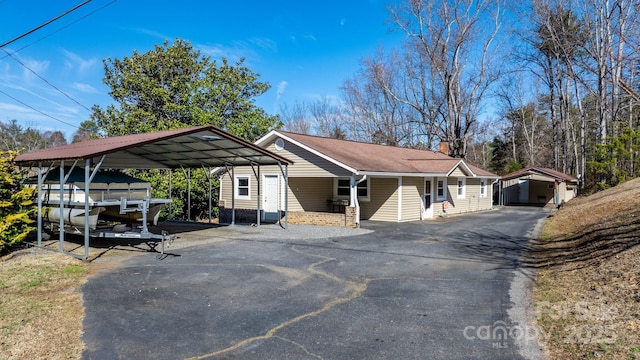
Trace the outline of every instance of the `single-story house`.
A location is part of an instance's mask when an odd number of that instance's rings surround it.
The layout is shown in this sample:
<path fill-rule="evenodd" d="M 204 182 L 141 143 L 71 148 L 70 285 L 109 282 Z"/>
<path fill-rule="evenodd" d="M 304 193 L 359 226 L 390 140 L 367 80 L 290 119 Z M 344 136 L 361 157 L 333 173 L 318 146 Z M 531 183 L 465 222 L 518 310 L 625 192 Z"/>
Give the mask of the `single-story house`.
<path fill-rule="evenodd" d="M 437 151 L 403 148 L 314 136 L 275 130 L 260 139 L 255 144 L 292 161 L 286 172 L 276 166 L 223 168 L 216 170 L 220 177 L 220 222 L 229 222 L 232 206 L 234 220 L 245 222 L 256 222 L 259 208 L 260 221 L 279 221 L 287 208 L 287 218 L 290 223 L 298 223 L 359 226 L 361 220 L 371 220 L 395 222 L 413 221 L 447 215 L 492 209 L 491 185 L 498 180 L 499 176 Z"/>
<path fill-rule="evenodd" d="M 521 204 L 545 206 L 550 205 L 558 206 L 572 199 L 577 195 L 578 179 L 572 176 L 548 168 L 538 167 L 529 167 L 505 175 L 500 178 L 500 182 L 502 191 L 502 204 L 507 205 L 516 205 Z"/>

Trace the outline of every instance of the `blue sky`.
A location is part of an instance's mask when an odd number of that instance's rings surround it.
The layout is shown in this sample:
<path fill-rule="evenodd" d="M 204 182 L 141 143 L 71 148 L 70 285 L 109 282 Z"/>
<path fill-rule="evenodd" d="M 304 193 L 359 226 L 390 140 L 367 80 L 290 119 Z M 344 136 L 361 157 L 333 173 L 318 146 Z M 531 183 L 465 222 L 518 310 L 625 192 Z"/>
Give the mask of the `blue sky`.
<path fill-rule="evenodd" d="M 260 80 L 271 83 L 272 88 L 255 102 L 271 114 L 278 113 L 283 102 L 292 106 L 295 101 L 312 101 L 323 97 L 338 98 L 343 81 L 357 72 L 363 57 L 371 55 L 381 46 L 388 50 L 399 45 L 403 38 L 400 32 L 390 32 L 388 5 L 393 0 L 255 1 L 181 1 L 93 0 L 69 15 L 3 48 L 11 54 L 0 50 L 0 120 L 4 122 L 15 119 L 23 126 L 35 127 L 42 131 L 62 130 L 69 140 L 79 124 L 90 117 L 87 109 L 96 104 L 104 107 L 110 103 L 109 90 L 102 82 L 104 72 L 102 60 L 106 58 L 121 58 L 131 55 L 133 51 L 146 52 L 164 41 L 179 38 L 190 41 L 199 50 L 215 59 L 223 56 L 233 61 L 244 57 L 249 68 L 261 75 Z M 83 1 L 0 0 L 0 43 L 4 43 L 51 19 Z"/>

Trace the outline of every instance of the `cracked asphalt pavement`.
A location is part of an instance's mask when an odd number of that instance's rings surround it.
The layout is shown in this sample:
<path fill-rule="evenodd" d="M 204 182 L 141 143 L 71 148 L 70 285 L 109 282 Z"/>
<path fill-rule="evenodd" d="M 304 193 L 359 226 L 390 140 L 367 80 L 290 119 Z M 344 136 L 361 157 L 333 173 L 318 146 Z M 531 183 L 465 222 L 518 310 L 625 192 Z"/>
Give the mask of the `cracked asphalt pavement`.
<path fill-rule="evenodd" d="M 132 257 L 92 278 L 83 286 L 85 311 L 83 359 L 521 359 L 541 356 L 536 341 L 513 330 L 528 328 L 511 310 L 517 306 L 510 291 L 514 281 L 526 282 L 518 259 L 546 212 L 537 208 L 503 208 L 498 210 L 433 221 L 398 223 L 365 222 L 362 227 L 373 231 L 362 235 L 346 237 L 295 238 L 278 236 L 287 230 L 268 231 L 247 237 L 248 226 L 223 227 L 207 230 L 211 240 L 199 245 L 172 250 L 170 256 L 158 261 L 154 252 Z M 523 338 L 534 352 L 524 352 Z"/>

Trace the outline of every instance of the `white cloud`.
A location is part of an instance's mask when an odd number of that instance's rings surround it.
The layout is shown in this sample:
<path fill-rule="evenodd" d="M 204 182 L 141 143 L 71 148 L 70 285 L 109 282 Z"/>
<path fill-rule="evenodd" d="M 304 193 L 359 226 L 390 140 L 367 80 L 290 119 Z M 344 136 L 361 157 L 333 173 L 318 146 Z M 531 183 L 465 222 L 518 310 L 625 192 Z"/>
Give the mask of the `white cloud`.
<path fill-rule="evenodd" d="M 342 18 L 340 21 L 340 26 L 344 26 L 346 23 L 346 18 Z"/>
<path fill-rule="evenodd" d="M 16 113 L 27 114 L 35 112 L 32 109 L 25 107 L 13 104 L 0 102 L 0 111 L 12 113 Z"/>
<path fill-rule="evenodd" d="M 172 37 L 170 37 L 165 34 L 153 30 L 147 29 L 142 29 L 137 29 L 138 32 L 163 40 L 167 40 L 171 41 Z"/>
<path fill-rule="evenodd" d="M 279 100 L 281 96 L 285 91 L 288 84 L 288 82 L 283 80 L 278 83 L 276 96 L 276 100 Z"/>
<path fill-rule="evenodd" d="M 304 36 L 305 39 L 315 41 L 317 40 L 315 36 L 312 34 L 308 34 Z"/>
<path fill-rule="evenodd" d="M 231 62 L 239 61 L 242 58 L 246 59 L 247 63 L 254 59 L 259 58 L 258 54 L 250 43 L 243 41 L 237 41 L 228 46 L 220 44 L 202 45 L 198 45 L 197 48 L 205 55 L 209 56 L 215 60 L 223 57 L 227 59 Z"/>
<path fill-rule="evenodd" d="M 99 92 L 96 88 L 91 85 L 88 84 L 76 82 L 72 84 L 72 87 L 77 90 L 84 93 L 99 93 Z"/>
<path fill-rule="evenodd" d="M 73 69 L 77 69 L 77 72 L 81 75 L 85 74 L 89 70 L 95 66 L 98 62 L 97 58 L 84 59 L 78 55 L 67 50 L 63 50 L 64 55 L 68 58 L 64 61 L 66 66 Z"/>
<path fill-rule="evenodd" d="M 257 45 L 259 48 L 276 52 L 278 51 L 277 43 L 271 39 L 267 38 L 253 38 L 249 41 L 253 44 Z"/>

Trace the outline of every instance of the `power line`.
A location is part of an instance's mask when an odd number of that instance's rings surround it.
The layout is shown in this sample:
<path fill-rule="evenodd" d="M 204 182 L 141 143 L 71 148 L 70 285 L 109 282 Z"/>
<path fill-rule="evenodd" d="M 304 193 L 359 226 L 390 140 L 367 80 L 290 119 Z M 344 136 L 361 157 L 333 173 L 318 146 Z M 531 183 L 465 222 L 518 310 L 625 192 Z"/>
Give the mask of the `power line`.
<path fill-rule="evenodd" d="M 42 115 L 69 126 L 79 129 L 80 129 L 80 127 L 76 125 L 67 122 L 59 119 L 51 115 L 45 113 L 35 108 L 12 96 L 1 90 L 0 89 L 0 93 L 3 94 L 8 97 L 24 106 L 28 107 L 28 108 L 41 114 Z"/>
<path fill-rule="evenodd" d="M 16 61 L 22 66 L 29 71 L 46 83 L 63 95 L 80 106 L 88 111 L 92 111 L 90 109 L 60 89 L 43 77 L 37 73 L 17 58 L 13 56 L 10 52 L 3 48 L 0 48 L 1 49 L 10 57 Z"/>
<path fill-rule="evenodd" d="M 75 6 L 74 8 L 70 9 L 50 20 L 30 30 L 25 33 L 2 44 L 0 44 L 0 48 L 4 47 L 9 44 L 14 42 L 40 29 L 53 22 L 61 18 L 83 6 L 90 2 L 92 0 L 85 0 L 84 2 L 80 4 Z"/>
<path fill-rule="evenodd" d="M 113 0 L 108 3 L 97 9 L 75 20 L 68 24 L 63 26 L 49 34 L 38 39 L 18 49 L 13 51 L 14 54 L 19 52 L 43 40 L 56 34 L 82 20 L 96 13 L 117 2 L 117 0 Z M 5 58 L 10 55 L 6 55 L 0 58 L 0 60 Z"/>

